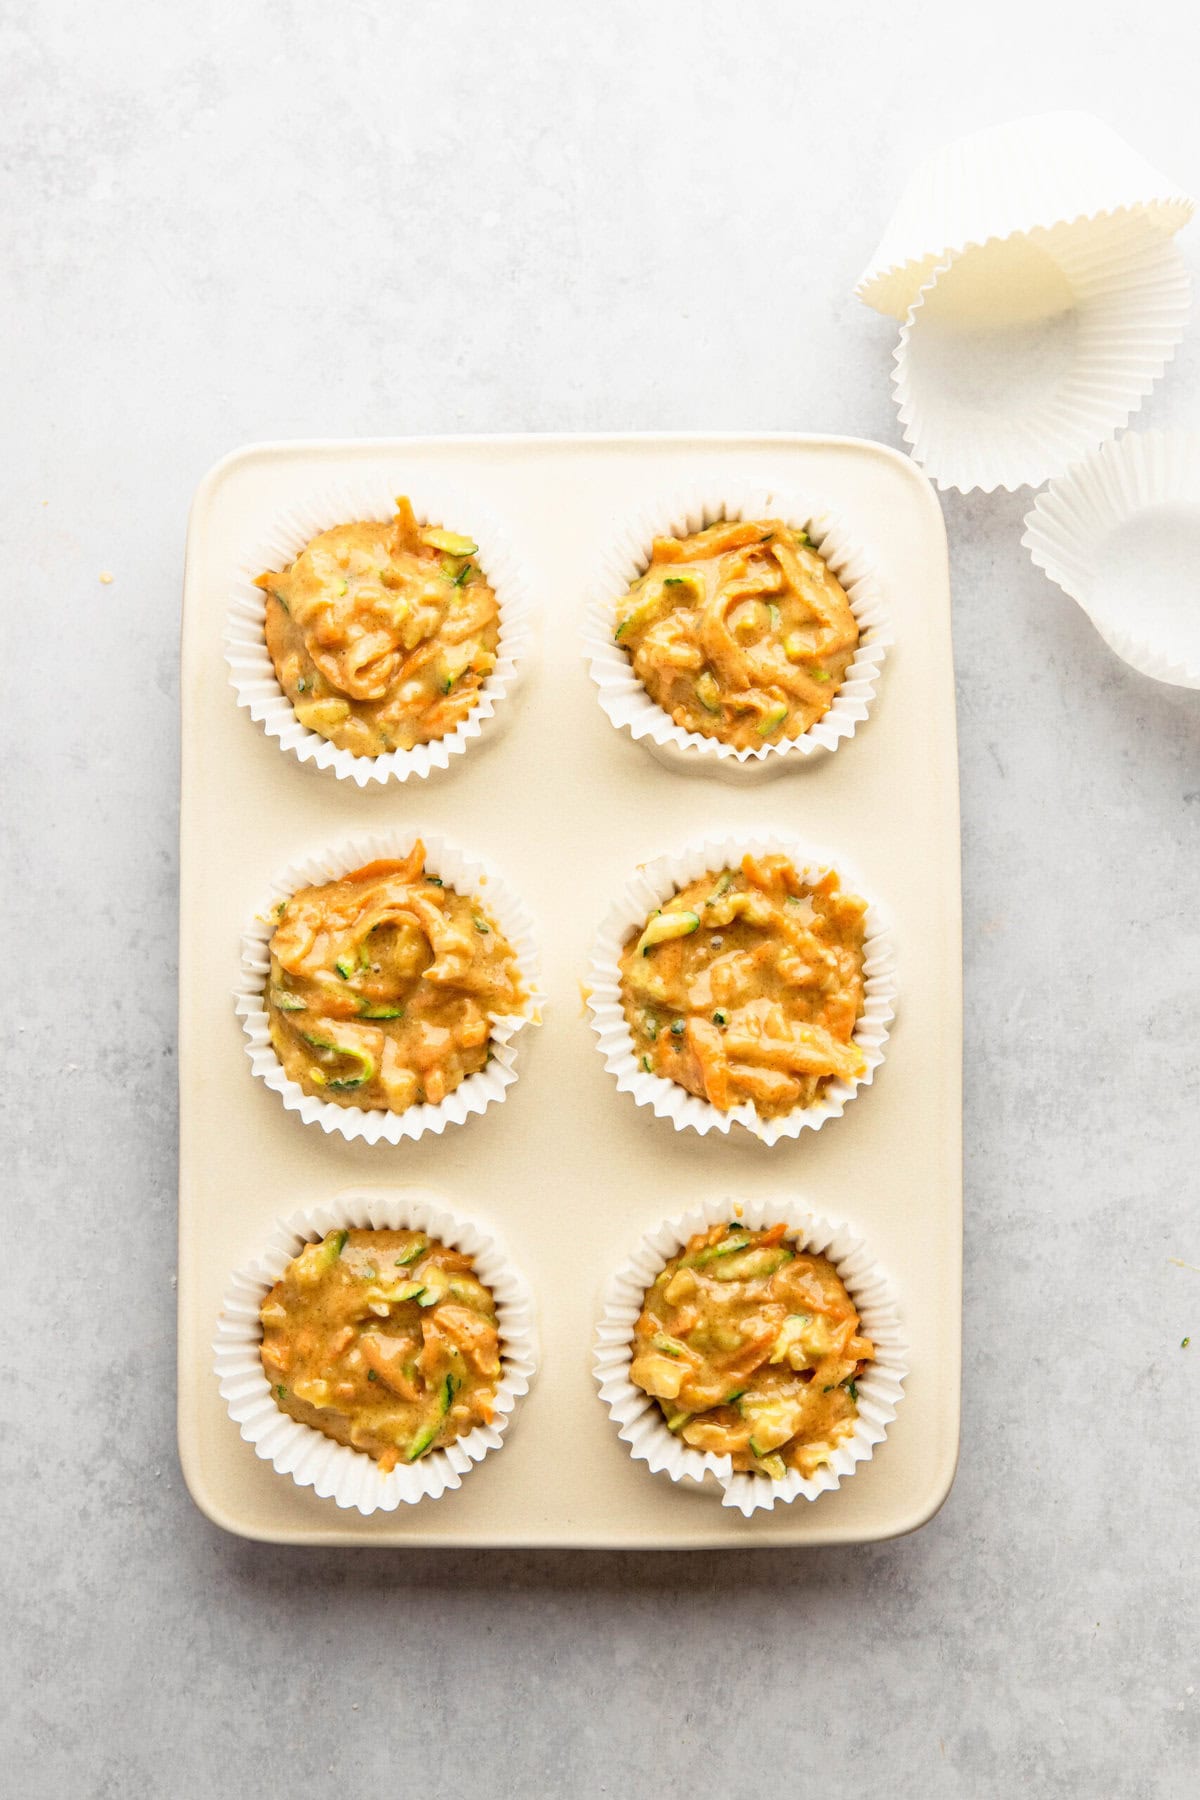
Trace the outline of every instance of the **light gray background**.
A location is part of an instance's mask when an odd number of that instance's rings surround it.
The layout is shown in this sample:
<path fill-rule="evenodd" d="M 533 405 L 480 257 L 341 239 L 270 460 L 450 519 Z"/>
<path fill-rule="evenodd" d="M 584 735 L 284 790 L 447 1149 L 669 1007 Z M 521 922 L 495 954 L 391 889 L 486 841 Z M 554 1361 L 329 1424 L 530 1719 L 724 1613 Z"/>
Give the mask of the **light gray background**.
<path fill-rule="evenodd" d="M 1196 1223 L 1198 702 L 1129 673 L 1018 546 L 1027 495 L 946 499 L 956 597 L 966 908 L 966 1416 L 959 1478 L 943 1513 L 914 1539 L 870 1549 L 725 1557 L 283 1552 L 227 1539 L 193 1509 L 174 1452 L 176 655 L 182 541 L 190 492 L 213 459 L 252 438 L 498 430 L 765 427 L 899 439 L 887 379 L 895 330 L 849 293 L 913 159 L 970 126 L 1062 104 L 1097 110 L 1186 186 L 1200 188 L 1196 10 L 1189 5 L 1002 4 L 475 3 L 108 5 L 0 5 L 0 172 L 4 201 L 4 883 L 9 911 L 3 1106 L 6 1255 L 3 1542 L 10 1583 L 0 1659 L 6 1789 L 32 1796 L 759 1796 L 1184 1796 L 1200 1762 L 1196 1530 L 1200 1269 Z M 1194 425 L 1200 415 L 1200 331 L 1194 332 L 1142 419 Z"/>

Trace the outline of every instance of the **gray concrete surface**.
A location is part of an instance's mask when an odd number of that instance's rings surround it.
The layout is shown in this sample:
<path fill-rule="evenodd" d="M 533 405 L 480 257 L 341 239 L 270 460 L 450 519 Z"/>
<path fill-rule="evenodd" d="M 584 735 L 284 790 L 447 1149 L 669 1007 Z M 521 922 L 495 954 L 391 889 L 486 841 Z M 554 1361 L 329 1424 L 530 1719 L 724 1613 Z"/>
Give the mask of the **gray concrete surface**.
<path fill-rule="evenodd" d="M 763 426 L 899 439 L 886 381 L 894 329 L 849 297 L 904 172 L 919 153 L 975 123 L 1068 103 L 1099 110 L 1191 189 L 1200 188 L 1200 118 L 1186 80 L 1200 47 L 1194 9 L 1178 4 L 953 6 L 558 3 L 81 5 L 0 5 L 4 491 L 3 881 L 9 914 L 4 1045 L 4 1628 L 0 1640 L 4 1789 L 15 1796 L 631 1796 L 1178 1797 L 1198 1791 L 1200 1703 L 1196 1633 L 1200 1240 L 1196 1229 L 1198 700 L 1131 675 L 1018 547 L 1026 496 L 946 500 L 956 595 L 966 902 L 967 1313 L 964 1437 L 958 1482 L 944 1512 L 915 1539 L 866 1550 L 728 1558 L 286 1553 L 226 1539 L 190 1505 L 174 1454 L 176 632 L 185 510 L 199 475 L 230 446 L 264 437 L 485 430 Z M 1194 425 L 1200 412 L 1200 330 L 1141 417 Z"/>

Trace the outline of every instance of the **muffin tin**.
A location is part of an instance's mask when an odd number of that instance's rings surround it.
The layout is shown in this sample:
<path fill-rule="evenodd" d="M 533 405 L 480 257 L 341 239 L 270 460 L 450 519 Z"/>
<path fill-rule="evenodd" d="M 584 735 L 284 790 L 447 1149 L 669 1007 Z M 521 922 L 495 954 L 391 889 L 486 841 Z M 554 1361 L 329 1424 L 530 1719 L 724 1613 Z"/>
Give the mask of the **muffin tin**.
<path fill-rule="evenodd" d="M 786 435 L 669 436 L 398 440 L 256 446 L 228 456 L 202 483 L 190 518 L 183 615 L 180 1008 L 179 1440 L 186 1481 L 212 1521 L 250 1538 L 288 1543 L 673 1548 L 872 1541 L 922 1525 L 949 1492 L 957 1453 L 961 1348 L 961 972 L 957 766 L 945 533 L 932 489 L 906 458 L 870 442 Z M 344 1188 L 421 1189 L 500 1234 L 534 1290 L 542 1349 L 540 1369 L 500 1452 L 441 1499 L 362 1518 L 281 1477 L 236 1434 L 212 1373 L 212 1340 L 230 1272 L 252 1257 L 280 1218 L 326 1203 Z M 886 1063 L 869 1091 L 825 1130 L 768 1148 L 743 1131 L 700 1139 L 627 1103 L 597 1055 L 581 991 L 596 930 L 631 869 L 697 837 L 776 831 L 839 852 L 888 911 L 897 951 L 897 1017 Z M 544 1027 L 518 1043 L 519 1080 L 503 1105 L 445 1135 L 397 1145 L 349 1143 L 308 1128 L 249 1074 L 230 997 L 238 982 L 239 934 L 276 868 L 352 835 L 396 827 L 443 835 L 504 871 L 533 911 L 547 1003 Z M 714 1196 L 779 1199 L 779 1216 L 811 1211 L 848 1225 L 891 1279 L 909 1348 L 906 1398 L 879 1454 L 836 1494 L 743 1517 L 652 1474 L 631 1459 L 597 1397 L 590 1362 L 607 1281 L 648 1231 Z M 221 655 L 230 572 L 243 545 L 311 492 L 368 475 L 416 498 L 424 477 L 478 492 L 482 509 L 504 521 L 540 618 L 506 731 L 486 734 L 450 767 L 417 784 L 359 791 L 301 770 L 234 705 Z M 586 668 L 581 632 L 588 583 L 616 521 L 686 487 L 730 480 L 819 496 L 870 543 L 895 636 L 868 723 L 833 756 L 814 757 L 775 781 L 733 787 L 705 773 L 670 771 L 607 721 Z"/>

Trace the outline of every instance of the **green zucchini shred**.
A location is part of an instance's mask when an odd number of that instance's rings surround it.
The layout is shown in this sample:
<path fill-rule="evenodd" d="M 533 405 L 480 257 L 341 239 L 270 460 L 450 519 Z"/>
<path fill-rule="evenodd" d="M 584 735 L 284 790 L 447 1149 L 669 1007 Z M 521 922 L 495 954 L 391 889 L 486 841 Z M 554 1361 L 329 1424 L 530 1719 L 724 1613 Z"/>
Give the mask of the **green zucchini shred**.
<path fill-rule="evenodd" d="M 405 1454 L 406 1460 L 411 1463 L 417 1460 L 429 1449 L 437 1435 L 440 1423 L 436 1422 L 423 1427 L 413 1438 Z"/>

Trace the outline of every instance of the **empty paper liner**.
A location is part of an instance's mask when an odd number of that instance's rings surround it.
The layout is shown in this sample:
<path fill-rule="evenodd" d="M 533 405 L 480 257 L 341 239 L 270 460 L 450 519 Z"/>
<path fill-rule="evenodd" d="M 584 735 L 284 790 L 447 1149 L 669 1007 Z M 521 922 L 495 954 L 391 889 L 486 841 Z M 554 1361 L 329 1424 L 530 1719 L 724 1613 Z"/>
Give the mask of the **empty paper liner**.
<path fill-rule="evenodd" d="M 1200 432 L 1128 433 L 1089 456 L 1048 487 L 1027 516 L 1023 542 L 1037 565 L 1082 607 L 1111 648 L 1136 670 L 1157 680 L 1195 689 L 1200 681 Z"/>
<path fill-rule="evenodd" d="M 942 489 L 1013 490 L 1052 478 L 1124 426 L 1161 375 L 1183 335 L 1190 305 L 1190 280 L 1171 235 L 1190 215 L 1193 203 L 1097 119 L 1064 112 L 1006 125 L 945 148 L 917 173 L 858 292 L 864 300 L 903 319 L 892 379 L 903 433 L 915 459 Z"/>
<path fill-rule="evenodd" d="M 901 321 L 939 266 L 950 257 L 994 240 L 1079 220 L 1123 216 L 1127 222 L 1145 221 L 1156 235 L 1169 236 L 1188 222 L 1195 201 L 1142 158 L 1105 122 L 1084 112 L 1063 111 L 1012 121 L 974 133 L 939 149 L 916 169 L 854 293 L 868 305 Z"/>

